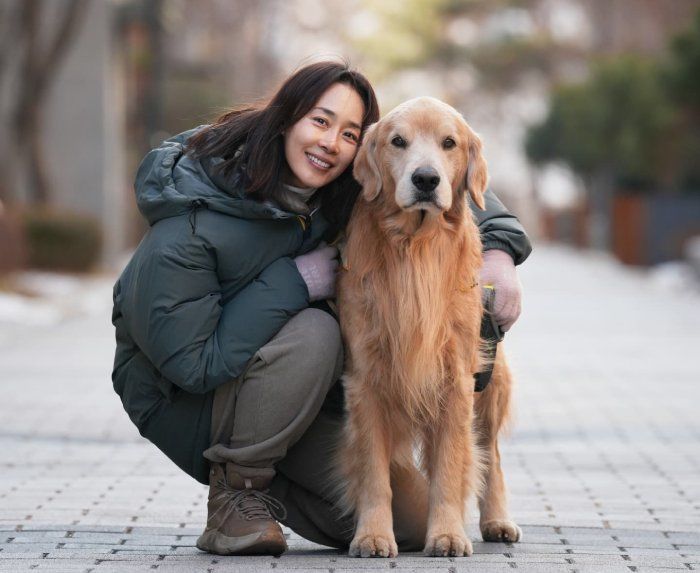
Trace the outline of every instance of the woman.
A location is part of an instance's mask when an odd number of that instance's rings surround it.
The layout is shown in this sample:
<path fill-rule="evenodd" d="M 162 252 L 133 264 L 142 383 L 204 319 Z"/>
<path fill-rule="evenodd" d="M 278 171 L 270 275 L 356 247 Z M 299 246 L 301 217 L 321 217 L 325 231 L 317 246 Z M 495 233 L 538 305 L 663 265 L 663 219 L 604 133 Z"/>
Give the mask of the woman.
<path fill-rule="evenodd" d="M 304 67 L 288 78 L 267 103 L 231 112 L 211 124 L 172 138 L 148 154 L 138 170 L 135 187 L 139 207 L 151 226 L 114 288 L 113 322 L 116 328 L 117 349 L 112 379 L 127 413 L 140 432 L 188 474 L 210 487 L 207 526 L 196 546 L 216 554 L 281 554 L 287 547 L 277 519 L 312 541 L 338 547 L 347 545 L 352 537 L 352 522 L 337 515 L 327 483 L 330 456 L 342 424 L 342 390 L 337 383 L 342 370 L 343 353 L 338 324 L 325 300 L 333 297 L 337 250 L 324 245 L 342 232 L 360 188 L 352 177 L 352 164 L 365 128 L 380 117 L 374 91 L 366 78 L 343 63 L 323 62 Z M 503 324 L 518 317 L 519 292 L 513 264 L 525 260 L 531 248 L 521 226 L 491 193 L 487 193 L 487 211 L 477 213 L 487 249 L 484 276 L 501 292 L 514 291 L 496 306 Z M 424 516 L 425 481 L 417 474 L 395 477 L 396 536 L 400 546 L 413 547 L 422 543 Z"/>

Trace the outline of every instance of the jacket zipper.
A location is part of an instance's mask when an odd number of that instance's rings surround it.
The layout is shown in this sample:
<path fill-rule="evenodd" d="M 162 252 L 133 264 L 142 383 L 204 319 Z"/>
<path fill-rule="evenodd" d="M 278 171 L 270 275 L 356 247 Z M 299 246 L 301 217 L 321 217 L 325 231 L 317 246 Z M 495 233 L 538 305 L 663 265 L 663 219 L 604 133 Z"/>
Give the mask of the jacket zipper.
<path fill-rule="evenodd" d="M 201 208 L 208 208 L 207 202 L 203 199 L 195 199 L 190 202 L 190 209 L 188 217 L 191 228 L 193 236 L 196 230 L 196 219 L 197 211 Z"/>

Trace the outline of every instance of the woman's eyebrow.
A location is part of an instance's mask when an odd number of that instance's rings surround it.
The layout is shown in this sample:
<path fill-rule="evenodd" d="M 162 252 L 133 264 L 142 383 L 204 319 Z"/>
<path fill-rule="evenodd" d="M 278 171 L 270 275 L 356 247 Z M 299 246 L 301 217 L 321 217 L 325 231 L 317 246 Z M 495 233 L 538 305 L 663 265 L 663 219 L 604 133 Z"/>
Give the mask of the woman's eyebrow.
<path fill-rule="evenodd" d="M 337 114 L 331 110 L 330 109 L 317 106 L 317 107 L 313 108 L 321 111 L 333 118 L 337 118 Z M 352 127 L 361 131 L 361 126 L 354 122 L 349 122 L 350 127 Z"/>

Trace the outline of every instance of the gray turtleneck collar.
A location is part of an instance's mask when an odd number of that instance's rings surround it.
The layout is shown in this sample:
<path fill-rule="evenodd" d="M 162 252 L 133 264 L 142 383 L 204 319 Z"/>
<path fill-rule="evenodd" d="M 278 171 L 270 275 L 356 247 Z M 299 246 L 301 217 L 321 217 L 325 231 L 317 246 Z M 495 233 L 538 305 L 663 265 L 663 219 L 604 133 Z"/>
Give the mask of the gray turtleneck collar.
<path fill-rule="evenodd" d="M 296 187 L 288 184 L 284 184 L 285 188 L 300 199 L 305 203 L 308 203 L 309 200 L 317 190 L 317 188 L 306 188 Z"/>
<path fill-rule="evenodd" d="M 287 184 L 282 184 L 280 191 L 276 199 L 280 206 L 284 209 L 290 210 L 294 213 L 302 215 L 307 215 L 311 212 L 308 203 L 318 188 L 303 188 L 297 187 Z"/>

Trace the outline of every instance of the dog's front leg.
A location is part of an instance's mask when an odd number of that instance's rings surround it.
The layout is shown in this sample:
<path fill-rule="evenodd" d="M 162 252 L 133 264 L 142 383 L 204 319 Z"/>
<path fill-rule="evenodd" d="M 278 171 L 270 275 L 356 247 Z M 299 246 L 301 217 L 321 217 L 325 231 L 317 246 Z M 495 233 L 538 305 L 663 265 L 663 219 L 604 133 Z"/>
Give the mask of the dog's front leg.
<path fill-rule="evenodd" d="M 475 484 L 476 476 L 471 426 L 473 397 L 470 393 L 457 386 L 445 402 L 446 405 L 438 420 L 426 434 L 425 461 L 430 480 L 430 505 L 428 527 L 424 554 L 434 556 L 457 556 L 472 555 L 472 545 L 465 532 L 465 509 L 467 497 Z"/>
<path fill-rule="evenodd" d="M 365 557 L 377 556 L 384 557 L 397 557 L 398 551 L 393 530 L 391 504 L 392 496 L 390 480 L 391 438 L 385 419 L 386 413 L 375 395 L 369 392 L 363 395 L 361 407 L 354 407 L 350 402 L 348 421 L 348 430 L 344 455 L 349 486 L 350 501 L 354 505 L 357 522 L 355 534 L 350 546 L 349 555 Z"/>

